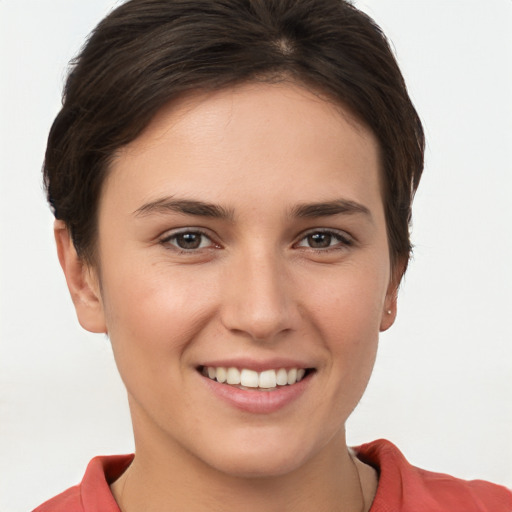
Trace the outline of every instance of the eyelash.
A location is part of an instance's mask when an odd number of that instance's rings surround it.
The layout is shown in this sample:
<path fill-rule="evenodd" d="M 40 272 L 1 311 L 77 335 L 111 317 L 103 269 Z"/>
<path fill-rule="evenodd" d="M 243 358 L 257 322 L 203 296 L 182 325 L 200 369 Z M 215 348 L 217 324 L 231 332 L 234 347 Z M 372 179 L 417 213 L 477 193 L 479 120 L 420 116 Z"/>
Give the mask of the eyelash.
<path fill-rule="evenodd" d="M 294 247 L 301 248 L 308 250 L 312 250 L 318 253 L 324 253 L 335 250 L 342 250 L 353 245 L 355 240 L 347 234 L 348 233 L 325 229 L 315 229 L 309 231 L 302 235 L 298 242 L 294 244 Z M 206 250 L 214 248 L 220 248 L 220 245 L 215 243 L 210 235 L 199 229 L 185 229 L 166 236 L 159 241 L 164 246 L 172 245 L 174 250 L 178 251 L 181 254 L 191 254 L 196 253 L 201 250 Z M 317 248 L 304 245 L 301 245 L 302 242 L 315 235 L 320 235 L 330 237 L 329 242 L 333 239 L 338 242 L 331 246 L 330 244 L 326 247 Z M 193 235 L 201 237 L 198 247 L 188 248 L 179 247 L 175 242 L 179 236 Z M 211 243 L 205 247 L 201 247 L 206 238 Z"/>
<path fill-rule="evenodd" d="M 213 241 L 211 237 L 205 232 L 199 229 L 185 229 L 166 236 L 160 240 L 160 244 L 165 246 L 172 245 L 174 250 L 181 254 L 191 254 L 196 253 L 200 250 L 207 250 L 212 248 L 216 248 L 221 247 Z M 179 236 L 184 236 L 187 235 L 201 236 L 200 246 L 204 242 L 204 238 L 210 241 L 210 243 L 207 247 L 187 248 L 180 247 L 176 244 L 171 241 L 176 240 Z"/>
<path fill-rule="evenodd" d="M 355 244 L 353 238 L 346 233 L 333 230 L 325 229 L 314 229 L 302 235 L 299 241 L 295 246 L 299 247 L 303 247 L 306 249 L 312 250 L 318 253 L 323 253 L 335 250 L 342 250 Z M 300 243 L 304 241 L 309 237 L 313 236 L 315 235 L 324 235 L 330 237 L 338 242 L 334 245 L 323 248 L 318 248 L 300 245 Z"/>

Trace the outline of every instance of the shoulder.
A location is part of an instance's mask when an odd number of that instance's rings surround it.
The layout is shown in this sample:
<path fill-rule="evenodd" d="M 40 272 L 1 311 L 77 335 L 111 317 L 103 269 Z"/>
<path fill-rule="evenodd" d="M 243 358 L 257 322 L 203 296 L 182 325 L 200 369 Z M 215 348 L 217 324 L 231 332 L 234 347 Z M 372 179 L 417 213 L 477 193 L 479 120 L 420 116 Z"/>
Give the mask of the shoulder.
<path fill-rule="evenodd" d="M 88 465 L 81 483 L 72 487 L 37 507 L 33 512 L 120 512 L 110 489 L 110 484 L 116 480 L 127 468 L 133 460 L 133 455 L 120 455 L 118 456 L 102 456 L 93 458 Z"/>
<path fill-rule="evenodd" d="M 466 481 L 444 474 L 427 471 L 415 467 L 410 464 L 396 446 L 385 440 L 380 440 L 360 446 L 354 450 L 360 460 L 374 467 L 379 472 L 379 483 L 376 496 L 369 512 L 512 512 L 512 492 L 504 487 L 480 480 Z"/>

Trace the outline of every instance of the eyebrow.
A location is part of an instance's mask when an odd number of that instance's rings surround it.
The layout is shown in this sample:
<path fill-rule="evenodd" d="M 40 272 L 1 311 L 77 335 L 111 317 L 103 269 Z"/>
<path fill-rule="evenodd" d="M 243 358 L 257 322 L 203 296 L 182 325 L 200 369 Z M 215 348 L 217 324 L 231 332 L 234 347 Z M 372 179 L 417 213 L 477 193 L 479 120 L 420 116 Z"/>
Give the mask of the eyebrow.
<path fill-rule="evenodd" d="M 197 200 L 175 199 L 171 197 L 167 197 L 146 203 L 133 212 L 134 215 L 143 217 L 155 214 L 175 213 L 203 217 L 232 220 L 234 219 L 234 210 L 215 204 Z M 362 214 L 372 219 L 371 213 L 369 209 L 363 205 L 354 201 L 343 199 L 339 199 L 331 201 L 300 204 L 291 209 L 289 216 L 299 218 L 313 218 L 331 216 L 343 214 L 347 215 Z"/>
<path fill-rule="evenodd" d="M 363 214 L 372 220 L 372 216 L 370 210 L 365 206 L 352 200 L 340 199 L 336 200 L 316 203 L 307 203 L 298 205 L 292 209 L 291 214 L 292 216 L 302 218 L 312 218 L 337 215 L 342 214 L 348 215 Z"/>
<path fill-rule="evenodd" d="M 204 217 L 232 220 L 234 216 L 233 211 L 216 204 L 196 200 L 176 199 L 169 197 L 165 197 L 145 204 L 132 213 L 136 216 L 147 216 L 153 214 L 157 214 L 174 213 Z"/>

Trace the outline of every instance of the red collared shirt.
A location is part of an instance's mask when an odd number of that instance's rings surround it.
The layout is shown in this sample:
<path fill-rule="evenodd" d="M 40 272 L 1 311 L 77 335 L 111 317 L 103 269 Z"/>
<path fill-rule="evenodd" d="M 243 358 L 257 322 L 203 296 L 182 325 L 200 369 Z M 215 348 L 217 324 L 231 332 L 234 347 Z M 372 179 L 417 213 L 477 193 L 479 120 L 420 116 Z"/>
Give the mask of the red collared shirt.
<path fill-rule="evenodd" d="M 398 449 L 387 440 L 379 440 L 361 446 L 355 449 L 359 459 L 375 468 L 379 474 L 379 484 L 370 512 L 512 512 L 512 492 L 503 487 L 480 480 L 466 481 L 443 474 L 426 471 L 410 465 Z M 95 457 L 89 464 L 82 482 L 36 508 L 33 512 L 121 512 L 108 486 L 113 482 L 127 469 L 133 459 L 133 455 Z"/>

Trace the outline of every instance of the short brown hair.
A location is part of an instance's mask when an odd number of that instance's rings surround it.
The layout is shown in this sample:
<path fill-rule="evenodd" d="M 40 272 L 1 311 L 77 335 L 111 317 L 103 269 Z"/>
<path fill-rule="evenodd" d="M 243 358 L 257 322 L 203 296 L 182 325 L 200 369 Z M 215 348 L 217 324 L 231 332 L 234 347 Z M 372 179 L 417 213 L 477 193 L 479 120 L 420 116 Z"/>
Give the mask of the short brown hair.
<path fill-rule="evenodd" d="M 108 171 L 109 163 L 116 150 L 135 139 L 163 105 L 189 91 L 207 91 L 255 80 L 273 81 L 285 78 L 322 92 L 351 110 L 378 138 L 381 150 L 384 203 L 391 260 L 406 266 L 411 250 L 409 231 L 412 200 L 423 170 L 424 136 L 421 123 L 407 92 L 403 78 L 385 36 L 372 19 L 345 0 L 130 0 L 115 10 L 99 24 L 72 65 L 64 90 L 62 108 L 51 127 L 44 165 L 44 179 L 49 201 L 57 218 L 63 220 L 69 228 L 78 254 L 88 261 L 93 261 L 97 227 L 97 211 L 101 189 Z"/>

